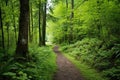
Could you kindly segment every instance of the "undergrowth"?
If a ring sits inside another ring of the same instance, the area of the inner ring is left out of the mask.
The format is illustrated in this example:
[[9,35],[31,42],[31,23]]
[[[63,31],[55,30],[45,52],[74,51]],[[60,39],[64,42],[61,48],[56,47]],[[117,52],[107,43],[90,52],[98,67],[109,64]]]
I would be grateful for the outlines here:
[[24,61],[20,62],[14,60],[13,56],[8,57],[5,59],[4,60],[4,56],[0,58],[1,62],[0,63],[0,80],[52,80],[53,75],[56,70],[56,61],[55,63],[56,59],[55,61],[56,57],[54,53],[53,54],[51,47],[40,47],[32,45],[30,45],[31,47],[29,49],[29,59],[28,61]]
[[99,73],[94,69],[90,68],[90,66],[88,66],[85,64],[75,59],[71,56],[66,54],[64,54],[77,68],[78,69],[79,69],[82,75],[85,79],[86,80],[109,80],[107,78],[103,78],[101,74]]
[[120,80],[120,44],[112,42],[104,42],[96,38],[84,38],[84,39],[73,44],[62,46],[62,48],[61,49],[70,56],[74,58],[76,60],[80,62],[84,63],[97,70],[97,72],[99,72],[105,77],[109,78],[109,80]]

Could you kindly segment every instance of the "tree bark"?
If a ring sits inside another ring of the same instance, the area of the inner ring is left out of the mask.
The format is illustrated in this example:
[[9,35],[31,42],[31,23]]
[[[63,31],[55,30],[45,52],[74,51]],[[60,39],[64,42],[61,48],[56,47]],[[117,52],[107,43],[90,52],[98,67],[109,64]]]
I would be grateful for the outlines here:
[[[31,28],[30,23],[31,21],[29,17],[29,23],[28,28],[29,32],[28,30],[29,36],[29,42],[31,42]],[[30,7],[31,9],[31,5],[29,3]],[[31,17],[30,15],[31,13],[28,15]],[[29,10],[30,12],[32,11],[30,10]]]
[[7,48],[9,51],[9,45],[10,47],[9,42],[9,22],[6,23],[7,29]]
[[21,56],[27,58],[28,54],[28,33],[29,19],[29,0],[20,0],[20,13],[19,26],[19,33],[17,46],[16,50],[16,54],[19,58]]
[[3,29],[4,31],[3,27],[2,16],[2,10],[0,5],[0,25],[2,33],[2,46],[3,50],[5,50],[4,39],[4,32]]
[[45,46],[46,44],[45,43],[46,31],[46,10],[47,0],[45,0],[45,2],[43,6],[43,20],[42,33],[42,45]]
[[39,0],[39,46],[43,45],[42,44],[42,40],[41,33],[41,25],[40,27],[41,23],[41,0]]

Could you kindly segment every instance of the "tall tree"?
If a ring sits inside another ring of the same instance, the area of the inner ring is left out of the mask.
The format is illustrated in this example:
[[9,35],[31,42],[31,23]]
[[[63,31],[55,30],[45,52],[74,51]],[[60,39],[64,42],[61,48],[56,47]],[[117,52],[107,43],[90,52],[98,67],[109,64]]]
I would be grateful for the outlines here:
[[71,0],[71,10],[72,8],[71,15],[71,20],[74,16],[74,0]]
[[14,13],[14,3],[12,2],[11,1],[12,11],[13,23],[14,31],[16,43],[17,43],[17,36],[16,25],[16,21]]
[[10,35],[9,28],[9,22],[6,22],[7,32],[7,49],[9,49],[9,40],[10,38],[9,33]]
[[29,29],[29,38],[31,43],[33,40],[33,25],[34,27],[33,22],[33,7],[32,9],[33,5],[31,1],[30,4],[30,16]]
[[68,8],[68,0],[66,0],[66,8]]
[[97,22],[98,33],[98,37],[101,38],[101,32],[102,30],[101,31],[102,27],[100,17],[100,12],[101,14],[100,10],[101,12],[101,6],[100,8],[101,4],[101,1],[99,0],[95,1],[97,2],[97,13],[98,19],[96,20]]
[[21,56],[26,58],[28,53],[28,33],[29,19],[29,0],[20,0],[20,14],[19,27],[18,44],[17,42],[16,54],[17,56]]
[[47,4],[47,0],[45,0],[45,2],[43,6],[43,19],[42,32],[42,45],[45,46],[46,44],[45,43],[46,31],[46,12],[47,8],[46,10],[47,6],[46,8]]
[[5,49],[4,40],[4,36],[3,25],[2,18],[2,14],[1,3],[0,5],[0,25],[2,33],[2,45],[3,51]]
[[70,34],[70,42],[69,40],[70,44],[72,42],[74,37],[73,30],[73,24],[74,12],[74,0],[71,0],[71,16],[70,17],[71,21]]
[[41,33],[41,0],[39,0],[39,46],[43,45],[42,44],[42,40]]

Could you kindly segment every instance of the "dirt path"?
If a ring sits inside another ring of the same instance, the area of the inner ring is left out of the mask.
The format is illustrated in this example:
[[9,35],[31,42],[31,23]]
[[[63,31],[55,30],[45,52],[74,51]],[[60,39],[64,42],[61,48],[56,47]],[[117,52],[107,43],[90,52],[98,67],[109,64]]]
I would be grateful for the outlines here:
[[83,78],[80,74],[80,73],[71,62],[64,57],[58,49],[58,48],[56,45],[53,50],[54,50],[54,51],[57,55],[57,59],[58,71],[55,73],[54,80],[85,80]]

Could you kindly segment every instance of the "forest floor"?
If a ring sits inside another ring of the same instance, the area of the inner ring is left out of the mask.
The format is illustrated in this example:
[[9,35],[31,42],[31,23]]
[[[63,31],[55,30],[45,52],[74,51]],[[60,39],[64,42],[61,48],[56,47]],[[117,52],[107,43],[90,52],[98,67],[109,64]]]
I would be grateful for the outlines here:
[[57,55],[57,61],[58,69],[54,76],[54,80],[84,80],[83,76],[80,74],[79,70],[76,70],[78,69],[74,66],[75,65],[71,63],[67,58],[63,56],[59,50],[59,47],[57,46],[55,46],[53,50],[54,50],[54,51]]

